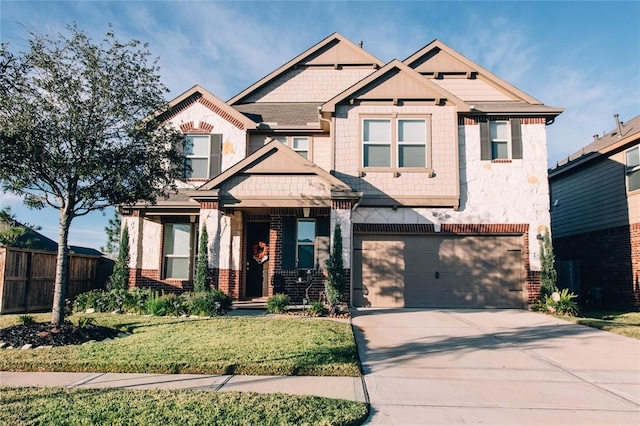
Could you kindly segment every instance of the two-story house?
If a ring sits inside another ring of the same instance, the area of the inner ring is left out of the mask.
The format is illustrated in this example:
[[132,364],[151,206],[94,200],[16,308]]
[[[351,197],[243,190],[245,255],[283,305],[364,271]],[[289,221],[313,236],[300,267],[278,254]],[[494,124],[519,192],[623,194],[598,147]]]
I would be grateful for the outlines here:
[[559,284],[570,288],[580,295],[583,302],[611,307],[640,307],[640,115],[624,123],[615,115],[615,129],[601,136],[594,135],[594,141],[548,170],[552,202],[551,213],[553,241],[561,279]]
[[190,169],[178,193],[153,205],[139,204],[122,209],[131,238],[131,277],[133,285],[180,290],[190,290],[199,231],[206,226],[214,285],[236,298],[258,298],[284,291],[299,302],[309,279],[313,300],[323,291],[324,273],[335,225],[340,222],[343,238],[343,258],[350,277],[349,297],[351,305],[379,307],[522,307],[536,298],[539,286],[539,236],[550,225],[547,174],[546,128],[562,110],[545,105],[436,40],[402,61],[384,63],[339,34],[332,34],[224,103],[198,85],[170,102],[173,108],[163,119],[185,132],[185,152]]

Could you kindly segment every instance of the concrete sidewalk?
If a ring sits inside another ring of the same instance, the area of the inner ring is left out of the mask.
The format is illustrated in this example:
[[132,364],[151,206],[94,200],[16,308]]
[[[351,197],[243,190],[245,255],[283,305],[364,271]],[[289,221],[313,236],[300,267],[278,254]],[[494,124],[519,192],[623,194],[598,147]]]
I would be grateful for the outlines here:
[[282,376],[201,375],[179,374],[134,374],[112,373],[32,372],[10,372],[0,371],[0,387],[54,387],[77,388],[112,388],[135,389],[179,389],[204,390],[218,392],[232,391],[266,393],[282,393],[296,395],[310,395],[363,402],[367,402],[363,379],[359,377]]

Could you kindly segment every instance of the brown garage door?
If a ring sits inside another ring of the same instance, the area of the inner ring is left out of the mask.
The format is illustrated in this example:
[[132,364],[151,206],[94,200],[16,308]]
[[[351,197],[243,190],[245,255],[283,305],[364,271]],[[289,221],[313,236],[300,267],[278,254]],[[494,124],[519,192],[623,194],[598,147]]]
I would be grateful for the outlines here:
[[523,287],[524,279],[522,254],[523,236],[431,235],[379,234],[356,234],[354,240],[354,305],[359,306],[384,307],[410,307],[523,308]]

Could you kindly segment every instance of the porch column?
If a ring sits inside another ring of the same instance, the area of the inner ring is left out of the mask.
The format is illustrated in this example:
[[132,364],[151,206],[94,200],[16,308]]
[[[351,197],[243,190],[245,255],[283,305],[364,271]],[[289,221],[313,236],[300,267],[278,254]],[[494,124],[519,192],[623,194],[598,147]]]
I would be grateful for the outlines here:
[[212,271],[213,286],[219,289],[234,298],[240,298],[240,285],[242,273],[240,261],[241,257],[241,239],[238,235],[242,236],[241,216],[238,220],[238,214],[228,215],[219,209],[218,202],[214,201],[200,201],[199,229],[206,225],[208,237],[208,250],[209,266]]
[[122,213],[122,218],[121,233],[125,226],[128,228],[129,240],[129,262],[128,266],[129,270],[129,287],[135,287],[138,283],[138,278],[143,267],[143,252],[142,248],[143,234],[143,224],[144,218],[139,210],[134,210],[127,214]]

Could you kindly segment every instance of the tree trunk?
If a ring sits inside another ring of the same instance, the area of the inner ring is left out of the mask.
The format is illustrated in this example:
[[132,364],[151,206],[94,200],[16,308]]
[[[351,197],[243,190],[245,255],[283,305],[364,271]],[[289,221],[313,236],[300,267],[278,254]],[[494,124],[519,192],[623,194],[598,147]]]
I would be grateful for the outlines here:
[[68,234],[72,217],[65,208],[60,210],[60,215],[56,272],[54,288],[54,294],[51,324],[58,325],[64,321],[64,310],[68,287],[69,263]]

